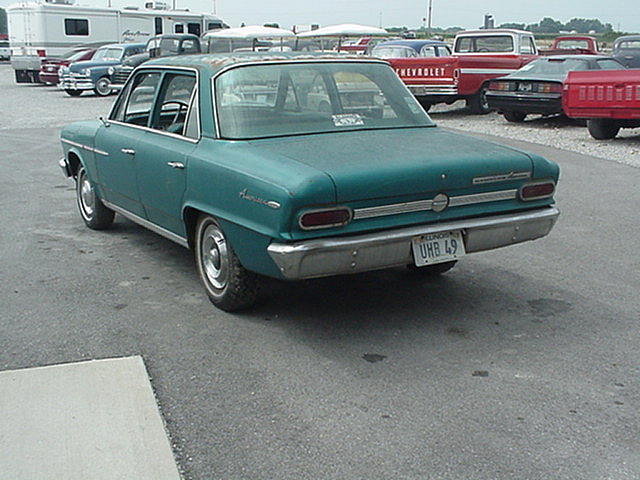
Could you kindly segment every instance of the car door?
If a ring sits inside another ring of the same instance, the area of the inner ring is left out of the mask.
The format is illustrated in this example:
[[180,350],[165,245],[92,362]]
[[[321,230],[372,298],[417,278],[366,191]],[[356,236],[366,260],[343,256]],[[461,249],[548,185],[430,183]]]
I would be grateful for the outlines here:
[[199,136],[198,102],[195,72],[179,71],[167,71],[163,77],[150,124],[150,129],[141,136],[136,151],[136,173],[139,195],[148,219],[155,224],[180,236],[186,236],[182,213],[183,198],[186,187],[189,154],[195,149]]
[[140,139],[150,121],[152,108],[159,85],[161,76],[159,72],[153,72],[143,71],[137,75],[122,93],[106,125],[100,128],[96,136],[95,143],[96,150],[106,153],[98,156],[99,160],[97,167],[99,179],[106,200],[136,215],[143,217],[144,211],[139,195],[136,180],[136,153]]

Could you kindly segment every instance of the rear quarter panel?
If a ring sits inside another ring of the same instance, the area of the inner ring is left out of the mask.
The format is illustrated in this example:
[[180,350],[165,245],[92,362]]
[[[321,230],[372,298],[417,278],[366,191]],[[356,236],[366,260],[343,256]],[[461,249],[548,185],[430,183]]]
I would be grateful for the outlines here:
[[452,57],[429,57],[427,58],[408,58],[388,59],[388,61],[396,73],[406,85],[457,85],[457,76],[458,62],[456,58]]

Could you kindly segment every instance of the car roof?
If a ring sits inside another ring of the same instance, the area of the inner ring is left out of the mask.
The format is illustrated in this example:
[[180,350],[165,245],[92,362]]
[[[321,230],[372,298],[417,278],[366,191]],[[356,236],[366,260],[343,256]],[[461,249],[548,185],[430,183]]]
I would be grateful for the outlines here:
[[375,46],[377,47],[382,46],[406,46],[411,48],[415,50],[419,50],[426,45],[430,45],[447,46],[447,43],[442,41],[436,40],[391,40],[389,41],[381,42]]
[[144,63],[143,67],[161,66],[172,67],[194,68],[201,71],[207,71],[212,74],[224,69],[235,65],[269,63],[275,62],[282,63],[309,61],[357,61],[361,63],[387,63],[382,60],[371,57],[365,57],[361,55],[347,55],[335,53],[291,52],[235,52],[231,54],[203,54],[156,58]]
[[174,39],[199,39],[199,37],[193,34],[160,34],[153,37],[152,38],[158,38],[165,39],[163,38]]
[[614,42],[616,44],[623,41],[636,40],[640,40],[640,35],[628,35],[626,36],[622,36],[617,38]]
[[146,47],[146,43],[116,43],[112,44],[107,44],[97,48],[122,48],[126,49],[135,48],[142,48]]

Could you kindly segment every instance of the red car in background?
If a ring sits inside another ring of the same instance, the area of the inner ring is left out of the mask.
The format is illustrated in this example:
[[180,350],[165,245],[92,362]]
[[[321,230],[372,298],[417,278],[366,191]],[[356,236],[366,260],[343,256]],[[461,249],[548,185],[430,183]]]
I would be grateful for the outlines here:
[[621,128],[635,128],[640,127],[640,70],[630,70],[615,71],[592,71],[570,72],[564,84],[563,101],[563,109],[568,117],[582,119],[586,119],[589,132],[593,138],[600,140],[614,138]]
[[76,49],[69,52],[60,58],[51,57],[43,60],[41,64],[41,68],[39,74],[40,80],[46,84],[52,84],[57,85],[59,82],[59,69],[64,66],[68,66],[72,63],[80,61],[90,60],[93,56],[96,50],[93,48],[84,48],[82,49]]
[[348,52],[356,54],[364,54],[372,39],[371,37],[364,37],[357,40],[343,42],[337,49],[338,52]]

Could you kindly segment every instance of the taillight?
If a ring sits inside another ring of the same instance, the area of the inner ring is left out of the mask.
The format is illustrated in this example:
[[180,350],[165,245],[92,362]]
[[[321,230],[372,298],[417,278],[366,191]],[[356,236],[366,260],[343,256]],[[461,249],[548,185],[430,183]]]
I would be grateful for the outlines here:
[[511,82],[503,81],[491,81],[489,85],[489,90],[496,91],[509,91],[512,89],[511,86]]
[[555,183],[552,181],[540,181],[526,184],[520,188],[520,199],[524,201],[530,201],[537,200],[550,197],[554,194],[555,190]]
[[351,209],[343,207],[328,209],[307,211],[300,216],[299,223],[300,227],[305,230],[309,230],[342,226],[348,224],[352,218],[352,214]]
[[46,50],[42,49],[38,49],[37,51],[37,55],[40,57],[45,57],[46,55]]
[[539,84],[538,85],[538,92],[541,93],[562,93],[562,88],[563,90],[562,84],[558,83],[541,83]]

